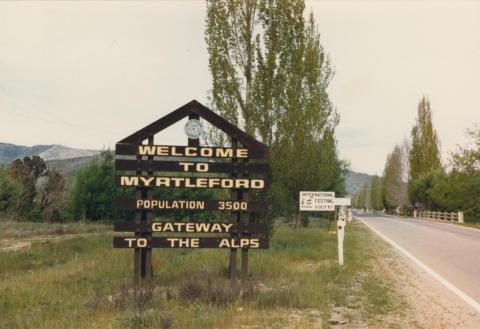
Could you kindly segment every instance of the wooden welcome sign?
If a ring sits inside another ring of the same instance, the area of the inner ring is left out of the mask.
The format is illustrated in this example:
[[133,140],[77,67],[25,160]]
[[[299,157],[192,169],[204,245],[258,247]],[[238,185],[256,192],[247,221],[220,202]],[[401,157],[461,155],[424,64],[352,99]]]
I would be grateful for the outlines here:
[[[116,144],[115,154],[116,182],[119,186],[136,188],[135,197],[115,200],[115,206],[119,209],[135,210],[135,221],[119,221],[114,223],[114,232],[134,232],[135,236],[125,237],[114,237],[113,244],[114,248],[134,248],[134,283],[138,284],[142,279],[151,280],[152,275],[151,248],[223,248],[230,249],[230,279],[235,280],[237,265],[237,248],[242,250],[242,280],[246,281],[248,274],[248,249],[268,249],[268,228],[266,223],[251,223],[249,213],[268,210],[268,203],[262,200],[251,200],[249,191],[267,188],[269,168],[266,162],[268,155],[267,147],[198,102],[194,100],[122,140]],[[230,191],[230,200],[197,200],[157,199],[152,195],[155,188],[225,189]],[[187,222],[153,221],[153,211],[161,213],[166,210],[211,211],[230,212],[230,220],[226,222]],[[187,116],[189,120],[185,128],[188,138],[188,146],[154,145],[154,135]],[[231,137],[231,147],[202,147],[199,140],[202,130],[201,118],[205,120]],[[173,232],[174,236],[153,236],[154,233],[169,234]],[[178,233],[187,233],[187,236],[178,236]],[[208,234],[203,237],[196,234]]]

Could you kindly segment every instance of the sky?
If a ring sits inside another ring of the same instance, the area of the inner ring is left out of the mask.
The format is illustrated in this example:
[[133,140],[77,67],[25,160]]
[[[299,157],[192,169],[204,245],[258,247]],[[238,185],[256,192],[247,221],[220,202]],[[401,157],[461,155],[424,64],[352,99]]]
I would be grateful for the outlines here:
[[[207,104],[207,92],[211,87],[207,52],[204,39],[205,5],[204,1],[88,2],[0,2],[0,141],[29,146],[39,144],[59,144],[77,148],[99,149],[113,148],[117,141],[193,99]],[[322,43],[335,69],[335,74],[328,91],[341,119],[336,132],[341,157],[349,161],[353,170],[373,174],[382,174],[386,157],[395,145],[408,136],[415,121],[418,102],[423,95],[430,97],[434,124],[441,142],[443,160],[447,162],[450,154],[459,144],[466,144],[465,130],[480,123],[480,1],[306,1],[306,13],[312,11],[318,25]],[[182,144],[186,139],[180,124],[155,138],[161,144]]]

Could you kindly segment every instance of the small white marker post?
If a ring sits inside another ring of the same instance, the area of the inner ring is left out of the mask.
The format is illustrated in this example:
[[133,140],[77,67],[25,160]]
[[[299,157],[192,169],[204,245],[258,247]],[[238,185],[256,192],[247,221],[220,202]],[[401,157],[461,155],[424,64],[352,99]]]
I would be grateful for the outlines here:
[[338,250],[339,264],[341,267],[344,263],[343,246],[344,240],[346,221],[347,217],[346,214],[345,209],[341,208],[338,214],[337,227],[338,246]]

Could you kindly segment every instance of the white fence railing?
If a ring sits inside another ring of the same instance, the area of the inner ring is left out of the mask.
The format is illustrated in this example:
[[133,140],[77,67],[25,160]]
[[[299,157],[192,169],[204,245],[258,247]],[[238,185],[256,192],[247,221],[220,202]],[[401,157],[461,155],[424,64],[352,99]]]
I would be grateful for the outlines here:
[[417,218],[430,219],[439,220],[454,221],[460,223],[464,223],[464,219],[463,212],[449,212],[427,211],[419,211],[415,210],[414,213],[414,217]]

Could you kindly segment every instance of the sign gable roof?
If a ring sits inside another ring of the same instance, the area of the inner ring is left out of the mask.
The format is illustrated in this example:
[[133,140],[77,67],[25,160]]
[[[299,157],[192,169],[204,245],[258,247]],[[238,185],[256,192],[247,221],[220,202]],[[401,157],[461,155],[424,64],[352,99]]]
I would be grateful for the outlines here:
[[202,118],[228,135],[236,139],[246,147],[256,149],[267,153],[267,149],[266,145],[252,137],[211,110],[197,101],[193,100],[188,103],[132,134],[118,142],[118,144],[140,144],[151,136],[163,130],[187,116],[195,114]]

